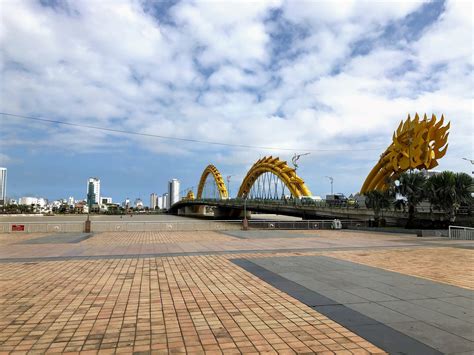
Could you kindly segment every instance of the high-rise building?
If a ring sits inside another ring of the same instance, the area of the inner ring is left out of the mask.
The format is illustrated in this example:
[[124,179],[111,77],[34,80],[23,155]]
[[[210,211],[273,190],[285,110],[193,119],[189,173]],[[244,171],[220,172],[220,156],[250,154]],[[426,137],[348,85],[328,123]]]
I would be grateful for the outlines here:
[[163,209],[168,209],[169,207],[169,197],[168,193],[164,193],[162,197]]
[[87,190],[87,202],[88,206],[92,206],[94,204],[99,204],[100,202],[100,179],[98,178],[92,177],[88,179]]
[[168,190],[169,200],[167,208],[169,208],[175,203],[179,201],[180,195],[179,197],[179,192],[180,184],[178,179],[172,179],[168,184]]
[[164,208],[163,201],[163,196],[158,196],[157,199],[157,206],[159,209],[163,209]]
[[4,168],[0,167],[0,205],[6,205],[7,203],[6,187],[7,181],[7,168]]
[[156,193],[152,193],[150,196],[150,204],[149,206],[151,210],[154,210],[157,206],[157,199],[158,197]]

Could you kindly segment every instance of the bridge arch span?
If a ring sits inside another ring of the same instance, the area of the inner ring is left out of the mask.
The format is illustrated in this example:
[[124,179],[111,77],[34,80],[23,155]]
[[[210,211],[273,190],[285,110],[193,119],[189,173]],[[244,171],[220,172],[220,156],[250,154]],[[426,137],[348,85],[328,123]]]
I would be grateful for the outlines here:
[[253,185],[262,174],[269,172],[277,176],[285,185],[291,193],[293,197],[311,196],[312,194],[305,184],[303,179],[300,178],[296,173],[295,169],[290,167],[286,162],[281,160],[277,157],[268,156],[270,157],[264,157],[258,160],[250,169],[244,179],[240,187],[237,197],[242,198],[247,197]]
[[212,175],[217,187],[218,192],[221,199],[225,199],[229,198],[227,188],[220,172],[214,165],[210,164],[204,170],[201,176],[199,184],[196,198],[201,199],[202,197],[206,180],[209,175]]

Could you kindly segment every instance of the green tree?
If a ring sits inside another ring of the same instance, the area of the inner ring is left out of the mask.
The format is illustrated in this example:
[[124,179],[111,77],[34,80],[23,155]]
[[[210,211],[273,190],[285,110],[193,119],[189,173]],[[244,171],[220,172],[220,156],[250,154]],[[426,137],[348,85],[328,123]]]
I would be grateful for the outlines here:
[[408,173],[402,173],[398,179],[400,183],[398,187],[398,192],[406,198],[406,204],[408,207],[408,219],[406,227],[408,228],[413,227],[415,217],[416,207],[426,196],[425,187],[426,189],[426,179],[425,175],[420,172],[410,172]]
[[472,178],[467,173],[454,173],[450,171],[445,171],[443,172],[432,176],[428,179],[427,186],[427,196],[432,207],[437,210],[445,212],[450,221],[454,223],[457,212],[462,203],[469,203],[471,198],[470,192],[473,182]]
[[388,191],[383,191],[383,192],[376,190],[366,192],[365,196],[366,198],[365,203],[368,208],[373,209],[374,213],[375,225],[380,227],[380,216],[382,209],[390,207],[390,199]]

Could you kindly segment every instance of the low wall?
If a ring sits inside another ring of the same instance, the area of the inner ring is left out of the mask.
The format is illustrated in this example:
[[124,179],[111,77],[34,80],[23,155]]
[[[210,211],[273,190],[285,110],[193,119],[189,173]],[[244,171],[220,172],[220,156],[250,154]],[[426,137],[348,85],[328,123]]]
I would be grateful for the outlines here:
[[236,230],[241,229],[242,224],[241,221],[214,221],[211,220],[207,221],[178,221],[156,222],[108,222],[102,221],[98,222],[96,221],[91,223],[91,232],[114,232],[125,231],[129,232],[156,231],[198,231],[221,230]]
[[44,222],[0,222],[0,233],[49,233],[84,232],[84,222],[60,222],[56,223]]
[[[145,221],[91,221],[91,232],[95,233],[104,232],[121,232],[184,231],[207,231],[238,230],[242,229],[242,220],[190,220],[188,221],[165,221],[161,222]],[[16,223],[6,222],[0,223],[0,233],[65,233],[69,232],[74,233],[80,233],[85,231],[85,222],[61,222],[57,223],[43,222],[20,222]],[[248,220],[248,226],[252,229],[299,229],[303,230],[318,229],[328,229],[332,228],[332,220],[314,220],[292,221],[256,220]],[[342,228],[356,228],[366,226],[366,223],[358,221],[342,220]]]

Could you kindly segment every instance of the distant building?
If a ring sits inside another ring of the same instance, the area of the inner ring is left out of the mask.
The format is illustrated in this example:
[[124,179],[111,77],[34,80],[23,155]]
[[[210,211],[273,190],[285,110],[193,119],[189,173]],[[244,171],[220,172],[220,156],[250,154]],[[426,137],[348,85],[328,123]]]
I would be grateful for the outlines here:
[[111,204],[112,204],[112,197],[101,197],[100,199],[100,203],[104,205]]
[[155,208],[156,210],[158,197],[156,193],[152,193],[151,195],[150,193],[150,206],[149,204],[150,209],[154,210]]
[[68,198],[67,204],[70,206],[74,206],[75,204],[74,196],[73,198],[72,196]]
[[426,178],[428,178],[432,176],[440,174],[442,172],[435,170],[430,170],[422,169],[421,172]]
[[7,183],[7,168],[4,168],[0,167],[0,205],[6,205],[7,201],[6,185]]
[[92,177],[88,179],[87,190],[87,202],[88,206],[91,206],[95,204],[99,204],[100,202],[100,180],[101,179]]
[[180,184],[178,179],[172,179],[168,184],[168,192],[169,198],[167,208],[170,208],[174,203],[178,202],[180,198],[179,193]]
[[138,209],[143,209],[144,205],[142,200],[140,198],[136,198],[134,204],[135,208]]
[[163,203],[163,196],[158,196],[157,199],[157,206],[159,209],[163,209],[164,208]]
[[169,197],[168,193],[164,193],[162,197],[163,210],[164,209],[168,209],[169,207]]
[[36,205],[40,205],[38,206],[42,208],[45,207],[47,204],[47,200],[43,198],[33,197],[21,197],[19,200],[19,205],[29,205],[27,206]]
[[130,199],[128,197],[125,199],[126,200],[122,202],[122,207],[127,209],[130,208]]
[[75,204],[74,209],[75,212],[78,213],[87,213],[89,212],[89,208],[86,202],[87,201],[79,201],[79,202]]

